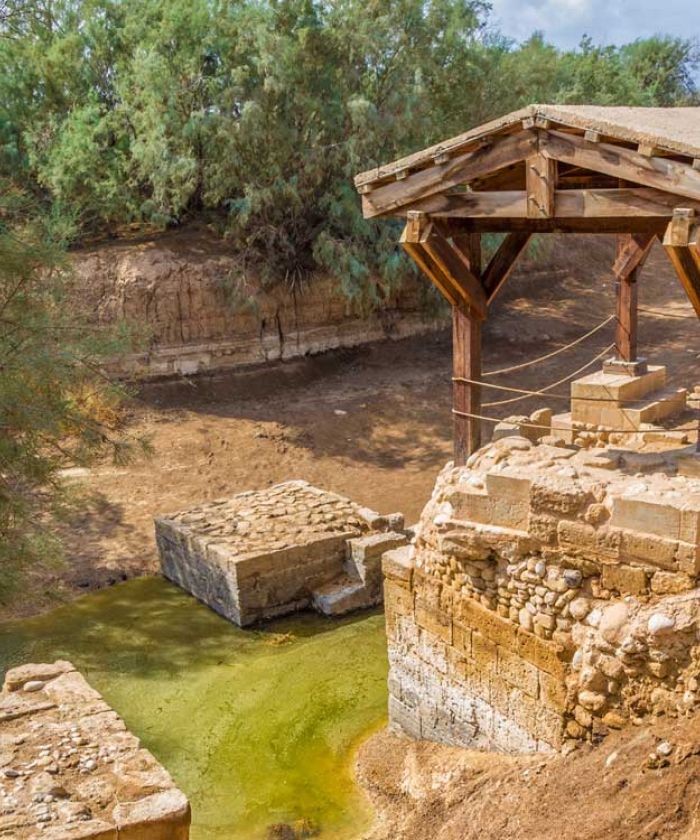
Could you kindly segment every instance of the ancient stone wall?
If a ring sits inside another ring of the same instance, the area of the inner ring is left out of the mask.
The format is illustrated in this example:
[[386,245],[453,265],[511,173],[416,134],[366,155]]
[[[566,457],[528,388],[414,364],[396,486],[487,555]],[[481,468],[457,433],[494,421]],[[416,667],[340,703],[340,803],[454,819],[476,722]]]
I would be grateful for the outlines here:
[[394,724],[417,736],[455,743],[515,750],[558,750],[568,738],[592,737],[648,713],[680,713],[697,701],[699,590],[695,589],[700,568],[700,481],[696,480],[698,459],[684,450],[656,457],[654,474],[640,473],[640,454],[533,443],[523,437],[501,439],[474,454],[464,469],[444,469],[422,517],[413,546],[384,555],[385,589],[390,662],[390,717]]
[[188,840],[191,812],[185,795],[177,789],[169,774],[126,728],[125,724],[69,662],[59,661],[49,664],[28,664],[8,671],[0,699],[0,837],[25,840],[41,837],[50,840]]
[[120,243],[74,254],[75,299],[96,325],[109,325],[121,320],[140,327],[146,335],[144,351],[115,360],[114,370],[148,376],[193,373],[293,357],[389,338],[399,338],[428,331],[442,325],[424,311],[425,286],[418,278],[408,282],[369,313],[359,302],[350,303],[332,278],[317,276],[293,293],[283,284],[270,291],[254,278],[242,284],[239,279],[240,267],[221,241],[205,234],[184,233],[142,243]]

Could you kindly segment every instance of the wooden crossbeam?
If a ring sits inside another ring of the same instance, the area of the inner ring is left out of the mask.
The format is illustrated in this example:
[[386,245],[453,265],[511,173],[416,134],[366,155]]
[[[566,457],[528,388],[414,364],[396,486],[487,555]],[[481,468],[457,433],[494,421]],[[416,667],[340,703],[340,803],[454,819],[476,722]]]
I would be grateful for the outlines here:
[[690,213],[684,209],[675,214],[666,231],[663,241],[663,245],[690,300],[699,318],[700,316],[700,224],[694,224],[694,214]]
[[603,142],[593,144],[578,136],[558,131],[551,130],[540,135],[540,150],[546,156],[562,162],[607,174],[652,188],[671,191],[677,196],[700,201],[700,172],[691,165],[666,158],[641,154],[638,151]]
[[488,303],[492,302],[510,275],[515,265],[516,260],[526,247],[530,238],[530,232],[514,232],[507,235],[491,259],[483,274],[482,281]]
[[445,163],[408,173],[400,180],[381,185],[364,194],[362,198],[364,216],[368,218],[392,213],[413,202],[488,174],[504,167],[518,163],[530,155],[535,149],[537,138],[529,133],[523,133],[496,140],[491,144],[451,158]]
[[[672,219],[674,208],[678,206],[678,195],[646,187],[625,187],[608,189],[568,189],[555,191],[553,213],[541,214],[534,218],[601,218],[644,217],[666,219]],[[437,218],[531,218],[527,191],[504,190],[487,192],[471,191],[436,195],[413,203],[396,215],[402,215],[410,210],[419,210]],[[700,201],[696,207],[700,211]]]
[[621,241],[616,261],[613,267],[613,274],[619,279],[629,276],[636,269],[641,268],[647,257],[655,240],[654,234],[629,234]]

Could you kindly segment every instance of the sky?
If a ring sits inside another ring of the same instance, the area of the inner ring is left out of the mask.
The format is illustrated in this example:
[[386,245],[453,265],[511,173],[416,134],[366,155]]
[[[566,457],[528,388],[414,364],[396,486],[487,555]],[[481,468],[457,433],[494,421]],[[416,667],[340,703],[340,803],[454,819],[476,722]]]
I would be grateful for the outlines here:
[[700,16],[698,12],[698,0],[491,0],[493,9],[491,20],[501,32],[517,41],[525,40],[535,29],[543,31],[547,40],[562,48],[576,47],[584,33],[590,35],[595,43],[620,44],[659,33],[700,38]]

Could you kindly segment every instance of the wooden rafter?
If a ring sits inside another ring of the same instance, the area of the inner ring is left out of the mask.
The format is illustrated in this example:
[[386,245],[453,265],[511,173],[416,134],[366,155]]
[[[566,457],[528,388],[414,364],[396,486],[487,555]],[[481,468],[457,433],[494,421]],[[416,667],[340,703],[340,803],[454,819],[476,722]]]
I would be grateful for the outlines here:
[[535,149],[536,138],[527,133],[504,137],[484,146],[449,159],[446,163],[433,166],[413,172],[407,172],[405,177],[379,186],[363,195],[363,212],[366,218],[393,213],[400,208],[441,191],[467,182],[504,167],[520,162]]

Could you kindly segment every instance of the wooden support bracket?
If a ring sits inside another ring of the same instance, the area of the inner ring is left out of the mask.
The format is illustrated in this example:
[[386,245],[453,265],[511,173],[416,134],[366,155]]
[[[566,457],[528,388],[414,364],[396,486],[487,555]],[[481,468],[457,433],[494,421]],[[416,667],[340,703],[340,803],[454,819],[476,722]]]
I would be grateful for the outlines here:
[[700,316],[700,224],[695,223],[695,212],[680,207],[674,214],[673,218],[668,227],[663,240],[663,245],[690,300],[699,318]]

